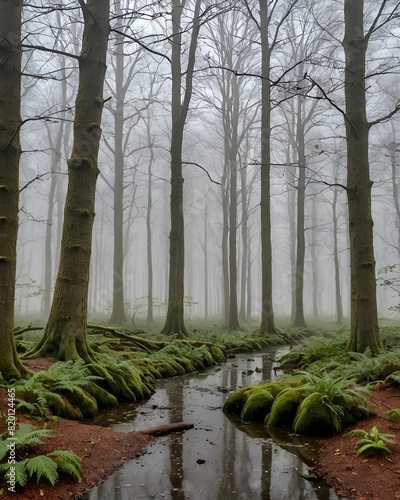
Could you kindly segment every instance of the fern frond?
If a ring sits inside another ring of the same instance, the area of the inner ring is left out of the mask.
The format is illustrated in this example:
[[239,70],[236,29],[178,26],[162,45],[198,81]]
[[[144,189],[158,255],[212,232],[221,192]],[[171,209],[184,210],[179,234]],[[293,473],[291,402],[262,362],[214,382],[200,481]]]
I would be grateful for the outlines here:
[[399,408],[397,409],[393,409],[386,412],[385,414],[389,420],[394,421],[399,419],[400,417],[400,410]]
[[363,438],[369,435],[368,434],[365,430],[357,429],[355,429],[355,430],[348,432],[343,435],[343,437],[359,437]]
[[356,458],[362,454],[366,454],[367,452],[384,453],[389,453],[392,451],[384,444],[382,440],[380,443],[370,442],[369,442],[358,448],[358,450],[356,454]]
[[37,480],[37,484],[40,480],[43,477],[49,481],[52,486],[55,486],[58,480],[57,464],[53,460],[47,456],[43,455],[40,455],[35,457],[28,460],[25,465],[27,471],[30,477],[36,476]]
[[16,446],[18,450],[25,447],[32,447],[37,446],[43,443],[42,439],[53,437],[56,435],[56,431],[49,429],[39,429],[31,424],[21,424],[16,431],[14,436],[16,439]]
[[72,451],[61,450],[57,450],[47,455],[49,457],[53,457],[59,471],[69,475],[79,482],[81,481],[81,477],[82,465],[80,458]]

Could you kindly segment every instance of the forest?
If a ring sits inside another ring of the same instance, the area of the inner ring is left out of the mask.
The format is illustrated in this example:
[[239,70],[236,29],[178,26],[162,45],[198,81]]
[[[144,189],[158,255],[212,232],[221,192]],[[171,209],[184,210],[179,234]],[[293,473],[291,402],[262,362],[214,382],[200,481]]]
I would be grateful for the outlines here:
[[[228,361],[230,355],[288,346],[278,359],[283,378],[253,380],[226,390],[223,413],[265,423],[266,428],[287,428],[300,435],[334,436],[370,415],[370,390],[396,387],[400,382],[400,130],[400,3],[396,0],[118,0],[0,0],[0,361],[1,418],[0,475],[22,488],[36,475],[55,486],[59,471],[81,479],[82,465],[78,455],[55,451],[39,466],[33,448],[54,431],[33,426],[27,415],[45,420],[93,418],[103,410],[148,399],[156,392],[156,380],[197,372]],[[16,478],[5,437],[10,431],[9,396],[20,415],[10,429],[21,437]],[[384,455],[391,440],[377,430],[366,436],[370,447]],[[400,417],[400,409],[393,406],[388,420]]]

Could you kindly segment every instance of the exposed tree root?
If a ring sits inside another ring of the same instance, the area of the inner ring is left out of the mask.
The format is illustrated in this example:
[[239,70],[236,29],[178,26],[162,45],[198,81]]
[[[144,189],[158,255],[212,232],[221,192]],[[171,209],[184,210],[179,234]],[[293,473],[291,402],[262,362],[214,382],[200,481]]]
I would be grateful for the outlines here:
[[107,332],[111,333],[115,337],[123,339],[134,345],[138,348],[148,353],[152,353],[165,345],[165,342],[149,341],[140,337],[136,336],[132,334],[125,333],[120,331],[115,328],[101,325],[88,324],[86,328],[93,330],[98,330],[102,332]]

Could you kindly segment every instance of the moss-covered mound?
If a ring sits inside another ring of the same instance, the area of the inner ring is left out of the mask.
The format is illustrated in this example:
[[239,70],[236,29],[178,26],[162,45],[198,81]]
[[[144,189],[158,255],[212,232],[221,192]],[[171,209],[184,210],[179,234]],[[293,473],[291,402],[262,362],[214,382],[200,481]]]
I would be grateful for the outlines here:
[[297,410],[303,398],[301,391],[297,388],[285,388],[276,398],[272,405],[269,413],[266,417],[264,422],[266,426],[270,427],[287,428],[291,429],[296,415]]
[[336,413],[332,411],[324,402],[324,399],[322,395],[318,393],[314,393],[307,396],[298,407],[293,424],[293,429],[296,433],[304,435],[323,436],[329,436],[335,434],[339,425],[337,421],[338,417]]
[[300,434],[322,436],[333,435],[341,431],[344,427],[364,418],[368,413],[364,394],[367,390],[353,385],[354,381],[341,378],[332,378],[326,371],[315,368],[309,372],[302,371],[288,379],[277,382],[267,382],[242,388],[232,394],[226,402],[223,408],[225,412],[237,414],[242,418],[264,421],[265,426],[291,429],[295,432]]
[[269,411],[274,401],[274,398],[270,392],[266,390],[260,389],[262,390],[256,390],[248,397],[240,415],[242,419],[247,419],[262,420]]

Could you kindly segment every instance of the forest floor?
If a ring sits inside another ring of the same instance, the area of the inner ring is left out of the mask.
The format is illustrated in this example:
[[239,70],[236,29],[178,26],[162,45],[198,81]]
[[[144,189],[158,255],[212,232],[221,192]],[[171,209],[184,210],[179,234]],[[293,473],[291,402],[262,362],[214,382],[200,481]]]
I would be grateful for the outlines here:
[[[400,408],[400,390],[390,388],[380,391],[372,391],[370,398],[370,409],[372,413],[370,417],[351,427],[346,428],[342,434],[321,440],[322,447],[315,470],[317,476],[322,478],[335,489],[337,495],[360,500],[400,500],[400,422],[388,420],[385,414],[388,410]],[[369,432],[374,425],[380,433],[392,434],[394,439],[398,444],[389,446],[393,453],[380,457],[366,457],[362,455],[355,459],[355,445],[359,438],[355,437],[342,437],[348,432],[355,429],[362,429]]]
[[[339,496],[361,500],[392,500],[400,499],[400,445],[389,445],[393,452],[386,457],[355,458],[355,444],[358,438],[344,438],[343,434],[357,428],[368,431],[375,425],[379,432],[393,434],[396,441],[400,444],[400,423],[390,421],[383,415],[390,409],[400,408],[400,389],[386,389],[371,393],[371,404],[372,416],[352,427],[348,428],[341,435],[321,440],[322,448],[315,470],[316,475],[324,480],[333,487]],[[57,431],[57,435],[36,449],[42,454],[61,449],[74,451],[82,460],[83,468],[82,480],[79,484],[66,477],[62,477],[59,483],[54,488],[42,481],[38,486],[32,479],[27,489],[13,493],[5,491],[1,497],[7,499],[16,498],[26,500],[38,500],[44,498],[77,499],[128,460],[146,451],[146,447],[154,438],[139,432],[122,433],[100,426],[83,424],[79,422],[60,418],[49,426]],[[47,360],[31,360],[28,367],[35,370],[48,368]],[[7,402],[4,390],[0,395],[0,408],[7,414]],[[18,416],[18,422],[28,421],[22,416]]]

